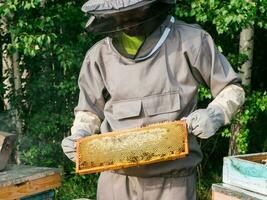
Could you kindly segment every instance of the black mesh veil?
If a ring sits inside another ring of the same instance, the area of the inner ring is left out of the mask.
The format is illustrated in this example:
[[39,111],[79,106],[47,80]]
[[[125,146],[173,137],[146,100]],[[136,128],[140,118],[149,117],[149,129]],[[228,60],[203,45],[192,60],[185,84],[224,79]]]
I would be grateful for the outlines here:
[[153,2],[153,3],[140,7],[120,12],[113,13],[103,14],[94,13],[91,17],[87,23],[86,28],[89,32],[96,34],[100,34],[113,33],[125,30],[142,26],[147,26],[155,20],[157,20],[159,16],[166,15],[167,17],[170,5],[162,3],[157,2]]

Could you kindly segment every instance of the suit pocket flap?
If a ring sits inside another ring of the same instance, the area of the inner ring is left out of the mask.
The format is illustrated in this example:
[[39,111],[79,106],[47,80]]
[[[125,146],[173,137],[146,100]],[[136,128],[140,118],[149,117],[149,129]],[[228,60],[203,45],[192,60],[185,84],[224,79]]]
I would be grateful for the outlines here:
[[180,97],[178,92],[176,92],[174,93],[164,94],[151,97],[149,97],[143,100],[143,104],[146,114],[150,116],[160,114],[172,112],[180,110]]
[[141,107],[142,103],[141,100],[131,100],[133,101],[118,102],[113,104],[113,111],[114,119],[122,119],[131,117],[135,117],[140,115]]

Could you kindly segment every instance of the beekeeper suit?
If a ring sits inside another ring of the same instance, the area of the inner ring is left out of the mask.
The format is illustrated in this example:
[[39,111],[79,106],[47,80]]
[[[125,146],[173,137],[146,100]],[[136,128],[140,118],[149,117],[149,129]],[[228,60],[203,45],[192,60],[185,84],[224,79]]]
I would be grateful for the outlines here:
[[[191,200],[196,199],[195,167],[202,161],[202,154],[196,138],[208,139],[222,126],[229,123],[232,117],[244,102],[244,92],[240,85],[240,79],[224,56],[217,49],[210,35],[198,26],[189,24],[176,20],[171,16],[166,16],[166,12],[173,1],[147,0],[89,0],[83,7],[83,11],[92,15],[88,22],[87,27],[92,32],[110,33],[107,37],[95,44],[87,53],[82,66],[79,78],[79,84],[80,92],[78,105],[75,109],[75,118],[71,131],[72,135],[62,140],[62,147],[65,153],[71,160],[75,161],[75,141],[80,138],[94,134],[133,128],[153,123],[183,119],[187,122],[189,133],[189,155],[181,159],[142,166],[101,173],[98,183],[97,200],[120,200],[135,199],[152,200],[156,199],[169,200]],[[205,109],[196,109],[199,84],[203,84],[210,88],[214,99]]]

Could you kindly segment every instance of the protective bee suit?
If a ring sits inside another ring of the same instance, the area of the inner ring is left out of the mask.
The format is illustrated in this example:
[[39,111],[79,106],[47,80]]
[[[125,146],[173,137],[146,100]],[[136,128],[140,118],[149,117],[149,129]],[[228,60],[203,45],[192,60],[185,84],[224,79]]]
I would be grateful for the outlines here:
[[[129,51],[123,44],[123,38],[115,37],[107,37],[95,44],[87,53],[82,66],[79,78],[80,95],[78,104],[75,110],[75,119],[71,130],[72,135],[66,138],[62,142],[63,151],[71,160],[75,161],[75,140],[93,134],[127,129],[164,121],[170,121],[185,119],[188,125],[189,135],[189,155],[181,159],[142,166],[101,173],[98,183],[97,200],[125,200],[129,199],[152,200],[156,199],[169,200],[196,200],[196,186],[195,167],[202,161],[202,154],[196,138],[206,139],[214,135],[220,127],[230,122],[232,117],[244,102],[245,98],[243,90],[240,86],[240,79],[224,56],[217,50],[211,36],[197,25],[192,25],[176,20],[171,16],[165,16],[160,24],[147,34],[141,34],[134,38],[135,44],[141,44],[136,52]],[[144,15],[143,20],[138,22],[134,25],[125,25],[113,19],[118,24],[113,30],[108,27],[103,28],[103,24],[98,26],[97,21],[102,23],[106,11],[109,16],[119,12],[128,12],[132,9],[137,9],[158,4],[159,0],[90,0],[83,7],[83,11],[92,13],[94,17],[89,20],[88,24],[92,31],[96,30],[108,33],[112,33],[120,31],[124,32],[130,37],[134,37],[132,30],[139,26],[141,33],[149,23],[153,24],[151,18]],[[209,87],[214,99],[205,109],[197,109],[197,94],[200,83]],[[156,19],[162,19],[160,15]]]

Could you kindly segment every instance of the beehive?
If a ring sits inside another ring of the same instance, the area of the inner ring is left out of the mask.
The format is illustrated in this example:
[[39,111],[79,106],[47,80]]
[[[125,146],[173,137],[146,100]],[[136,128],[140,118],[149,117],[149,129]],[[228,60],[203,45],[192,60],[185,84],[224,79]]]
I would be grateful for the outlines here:
[[183,121],[177,121],[173,122],[166,122],[157,124],[153,124],[145,127],[138,128],[117,132],[111,132],[103,134],[90,136],[79,140],[77,143],[77,149],[76,172],[81,174],[85,174],[130,167],[143,165],[153,163],[169,160],[172,160],[186,156],[188,153],[188,144],[186,123]]
[[250,154],[230,156],[224,158],[223,173],[223,183],[227,184],[255,192],[265,195],[267,200],[267,167],[266,163],[267,159],[267,152],[260,153]]

